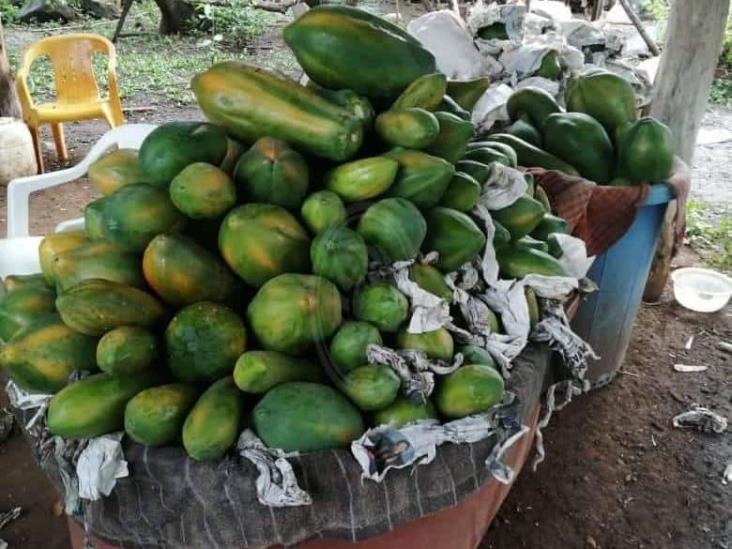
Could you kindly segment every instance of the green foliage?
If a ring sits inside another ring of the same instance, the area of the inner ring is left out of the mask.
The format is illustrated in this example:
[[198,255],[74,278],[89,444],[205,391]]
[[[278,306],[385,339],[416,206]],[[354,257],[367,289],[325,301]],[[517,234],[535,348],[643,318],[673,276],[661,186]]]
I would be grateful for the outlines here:
[[727,208],[718,215],[710,215],[708,204],[697,200],[688,200],[687,205],[687,224],[686,235],[690,246],[701,255],[705,264],[727,272],[732,271],[732,211]]
[[4,26],[11,23],[15,20],[16,15],[18,11],[18,7],[10,0],[0,0],[0,18]]
[[209,31],[214,38],[221,37],[221,41],[228,43],[235,46],[240,46],[249,42],[254,38],[265,31],[273,21],[273,15],[251,7],[251,3],[247,0],[234,0],[231,4],[220,6],[209,4],[200,4],[196,7],[200,30]]
[[711,103],[729,107],[732,106],[732,75],[728,74],[729,75],[724,75],[714,79],[711,86],[709,99]]

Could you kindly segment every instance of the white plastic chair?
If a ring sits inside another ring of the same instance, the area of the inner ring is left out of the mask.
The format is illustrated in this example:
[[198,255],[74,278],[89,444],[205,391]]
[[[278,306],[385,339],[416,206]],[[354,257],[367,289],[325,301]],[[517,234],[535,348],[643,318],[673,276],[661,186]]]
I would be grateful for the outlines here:
[[[0,239],[0,279],[10,274],[32,274],[40,271],[37,251],[42,237],[29,237],[29,201],[31,193],[73,181],[86,175],[89,166],[115,145],[120,148],[138,149],[145,137],[158,126],[151,124],[128,124],[112,129],[103,135],[80,163],[70,168],[54,172],[14,179],[7,185],[7,239]],[[83,217],[62,222],[55,227],[55,232],[83,228],[84,222]]]

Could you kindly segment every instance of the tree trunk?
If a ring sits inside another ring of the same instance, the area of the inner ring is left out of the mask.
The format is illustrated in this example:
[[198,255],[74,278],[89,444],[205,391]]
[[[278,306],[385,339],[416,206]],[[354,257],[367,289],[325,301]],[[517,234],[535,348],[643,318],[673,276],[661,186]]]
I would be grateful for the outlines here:
[[185,0],[154,0],[158,7],[161,13],[161,19],[159,32],[164,35],[185,33],[193,27],[194,23],[194,17],[196,10],[195,5]]
[[[667,124],[671,129],[677,153],[690,167],[697,136],[707,104],[709,90],[721,48],[730,0],[705,0],[700,10],[699,0],[675,0],[672,4],[666,36],[666,42],[654,86],[654,98],[651,105],[650,114]],[[667,215],[659,239],[656,255],[644,296],[645,301],[655,301],[659,299],[670,270],[672,242],[674,237],[673,223]]]
[[5,49],[2,21],[0,19],[0,117],[6,117],[21,118],[21,111],[16,92],[15,83],[11,73],[10,68]]

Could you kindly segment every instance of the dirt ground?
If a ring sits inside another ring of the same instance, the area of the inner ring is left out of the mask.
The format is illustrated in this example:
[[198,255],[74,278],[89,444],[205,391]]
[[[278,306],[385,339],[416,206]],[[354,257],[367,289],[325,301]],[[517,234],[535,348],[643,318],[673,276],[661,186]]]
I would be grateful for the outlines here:
[[[723,470],[732,460],[732,439],[728,432],[721,436],[673,429],[670,418],[698,403],[732,419],[732,356],[717,348],[720,341],[732,341],[732,310],[710,315],[693,314],[674,304],[668,287],[660,304],[642,307],[621,374],[611,386],[580,397],[565,410],[556,414],[545,433],[547,458],[534,474],[527,464],[482,544],[480,549],[668,548],[691,549],[732,549],[732,486],[722,485]],[[61,549],[69,546],[64,517],[58,514],[58,496],[33,461],[29,449],[17,431],[0,446],[0,514],[20,505],[23,514],[0,531],[0,537],[8,542],[11,549]],[[692,197],[711,202],[717,212],[728,206],[732,190],[732,142],[707,144],[698,149],[694,169]],[[48,233],[60,221],[80,216],[84,206],[96,195],[84,179],[64,187],[36,193],[31,201],[32,234]],[[76,163],[107,128],[101,123],[68,124],[66,131],[72,163]],[[154,110],[128,113],[128,122],[155,122],[202,118],[196,108],[153,105]],[[732,127],[732,115],[728,110],[712,110],[705,120],[708,127]],[[700,373],[679,374],[672,369],[674,363],[707,365],[709,370]],[[695,264],[699,259],[687,248],[676,261],[676,266]],[[0,235],[5,233],[6,212],[5,195],[0,193]],[[50,136],[46,136],[48,169],[56,169]],[[692,335],[694,339],[690,351],[683,348]],[[8,404],[0,390],[0,408]],[[151,105],[141,97],[139,104]]]

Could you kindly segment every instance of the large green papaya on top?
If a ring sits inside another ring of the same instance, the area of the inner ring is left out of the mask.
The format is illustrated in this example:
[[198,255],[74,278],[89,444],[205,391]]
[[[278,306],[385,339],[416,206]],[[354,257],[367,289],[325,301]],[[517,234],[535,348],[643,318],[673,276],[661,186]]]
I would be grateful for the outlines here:
[[287,78],[256,67],[234,62],[218,63],[193,78],[191,86],[202,110],[209,119],[223,126],[232,135],[246,142],[252,142],[265,136],[281,139],[295,147],[335,161],[342,161],[351,157],[360,149],[363,139],[362,121],[343,108],[321,97],[313,91]]
[[205,162],[218,166],[226,156],[228,145],[226,134],[221,128],[208,123],[188,121],[164,123],[151,132],[142,143],[138,154],[139,168],[143,177],[142,181],[158,186],[167,188],[169,184],[186,166],[195,162]]
[[422,248],[425,253],[436,251],[440,254],[435,266],[445,273],[457,270],[461,265],[478,257],[485,245],[486,239],[484,234],[470,217],[459,211],[441,207],[435,207],[426,213],[427,225],[427,234]]
[[395,97],[418,77],[435,72],[435,59],[416,39],[400,27],[367,12],[346,6],[321,6],[309,10],[284,29],[283,34],[284,40],[293,51],[298,61],[310,78],[320,85],[332,89],[350,89],[370,97]]
[[259,290],[248,306],[247,319],[259,342],[266,349],[296,355],[303,353],[314,343],[330,337],[341,323],[341,299],[338,290],[334,284],[320,276],[295,274],[282,274],[266,282]]
[[300,153],[296,152],[283,141],[269,137],[262,137],[247,151],[239,158],[234,173],[234,179],[240,191],[244,202],[257,202],[275,204],[291,210],[299,208],[308,190],[309,180],[308,166]]
[[[100,232],[99,236],[131,252],[142,252],[150,241],[158,234],[166,232],[173,232],[183,227],[186,218],[172,203],[168,190],[147,184],[131,184],[121,188],[113,194],[90,203],[85,210],[85,219],[88,225],[95,225]],[[92,220],[88,217],[92,213],[97,214],[100,218]]]
[[556,113],[547,117],[544,128],[545,149],[556,156],[572,164],[582,176],[594,182],[602,184],[608,182],[612,176],[614,161],[614,153],[612,143],[603,126],[592,117],[583,113],[575,112]]
[[668,127],[655,119],[649,117],[645,117],[632,124],[621,129],[618,133],[618,159],[616,176],[626,179],[634,183],[643,182],[657,182],[666,180],[672,174],[674,149],[672,136]]
[[388,191],[388,195],[407,199],[420,208],[427,208],[437,204],[445,192],[455,172],[454,166],[449,162],[441,158],[419,151],[401,148],[395,148],[385,155],[397,161],[399,166],[395,182]]
[[225,218],[221,226],[219,236],[219,248],[224,259],[231,269],[248,284],[258,287],[277,275],[287,272],[306,272],[309,266],[309,236],[293,215],[283,208],[272,204],[250,203],[235,208]]
[[411,201],[401,198],[386,198],[373,204],[365,211],[360,220],[357,228],[358,232],[369,246],[373,247],[381,260],[390,263],[415,257],[418,253],[426,234],[426,223],[424,217]]
[[591,70],[569,79],[565,93],[565,99],[568,111],[582,112],[591,116],[601,123],[611,138],[615,138],[615,133],[618,128],[637,119],[637,112],[635,94],[630,83],[621,76],[602,70]]

